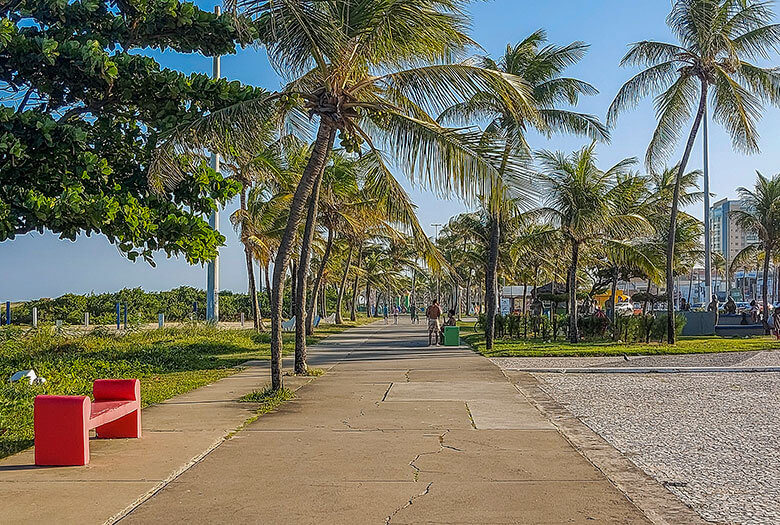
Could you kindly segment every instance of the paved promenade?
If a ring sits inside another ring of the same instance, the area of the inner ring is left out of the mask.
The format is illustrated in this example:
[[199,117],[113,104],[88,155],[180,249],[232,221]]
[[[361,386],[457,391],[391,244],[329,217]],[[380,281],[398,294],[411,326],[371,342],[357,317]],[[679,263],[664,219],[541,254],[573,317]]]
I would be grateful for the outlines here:
[[466,349],[426,348],[423,327],[372,325],[333,338],[312,361],[339,361],[327,374],[299,390],[296,399],[250,425],[127,516],[123,523],[156,523],[172,516],[192,522],[216,521],[240,523],[562,523],[609,522],[644,523],[645,518],[603,475],[569,445],[550,423],[509,383],[497,367]]
[[[249,417],[249,406],[233,402],[241,394],[263,385],[267,371],[262,363],[228,379],[145,410],[143,440],[92,441],[92,463],[86,468],[35,469],[30,451],[0,461],[0,514],[14,522],[104,523],[159,523],[173,520],[194,523],[569,523],[647,523],[653,509],[641,511],[562,435],[538,402],[521,393],[494,364],[464,348],[427,347],[424,326],[373,324],[347,331],[312,349],[310,365],[330,369],[326,375],[315,379],[285,378],[297,391],[296,398],[223,441],[223,437]],[[598,443],[596,448],[609,459],[608,447]]]

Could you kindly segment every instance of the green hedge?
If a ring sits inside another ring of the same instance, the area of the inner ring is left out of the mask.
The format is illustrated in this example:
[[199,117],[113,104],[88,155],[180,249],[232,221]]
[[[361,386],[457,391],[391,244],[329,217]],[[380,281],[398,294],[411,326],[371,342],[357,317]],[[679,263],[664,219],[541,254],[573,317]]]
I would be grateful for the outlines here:
[[[91,294],[86,295],[68,294],[52,299],[41,299],[13,304],[11,310],[12,324],[30,324],[32,320],[32,308],[37,306],[39,323],[52,323],[60,318],[66,324],[83,324],[85,313],[90,313],[90,324],[112,324],[116,322],[116,303],[120,302],[127,305],[128,323],[156,322],[159,313],[164,313],[167,321],[179,321],[188,320],[193,312],[193,303],[197,302],[198,308],[197,319],[203,320],[205,316],[206,295],[204,290],[184,286],[169,291],[153,292],[146,292],[140,288],[127,288],[113,293]],[[249,295],[223,291],[219,293],[220,301],[220,319],[226,321],[239,321],[242,311],[247,319],[251,318],[251,305]],[[269,311],[267,297],[264,292],[258,294],[261,313],[267,315]],[[5,324],[5,309],[3,305],[1,320]]]

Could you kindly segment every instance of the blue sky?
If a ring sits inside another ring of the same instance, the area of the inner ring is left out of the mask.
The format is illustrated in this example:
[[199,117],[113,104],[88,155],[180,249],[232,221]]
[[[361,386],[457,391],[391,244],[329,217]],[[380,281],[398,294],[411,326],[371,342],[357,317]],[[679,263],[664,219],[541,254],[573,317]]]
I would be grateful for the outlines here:
[[[559,0],[552,2],[520,0],[494,0],[472,4],[473,36],[489,55],[499,56],[508,43],[515,43],[540,27],[546,29],[551,43],[562,44],[581,39],[592,46],[583,62],[569,70],[569,74],[594,84],[600,91],[599,95],[582,100],[577,109],[605,118],[605,113],[617,90],[635,72],[617,67],[630,42],[646,39],[672,40],[664,20],[671,4],[664,0],[629,2],[622,0]],[[19,300],[41,297],[54,297],[67,292],[81,293],[109,291],[137,285],[149,290],[167,289],[182,285],[205,287],[205,269],[200,266],[190,266],[182,259],[166,259],[164,253],[158,254],[156,269],[141,261],[133,263],[123,258],[116,248],[100,236],[82,237],[75,242],[61,241],[54,235],[33,233],[0,244],[0,300]],[[736,187],[753,184],[756,169],[767,175],[780,172],[780,131],[779,110],[770,107],[760,125],[762,154],[745,156],[732,150],[729,137],[716,125],[711,126],[710,150],[712,190],[717,198],[736,197]],[[605,167],[627,157],[643,157],[655,123],[652,103],[648,100],[635,110],[624,115],[614,130],[612,143],[598,148],[600,162]],[[269,66],[263,50],[250,48],[222,59],[223,76],[270,89],[278,89],[283,83]],[[246,290],[246,272],[240,244],[227,219],[238,203],[232,202],[223,210],[221,231],[228,237],[221,258],[221,285],[223,289]],[[418,207],[421,222],[432,235],[434,223],[443,223],[466,208],[458,200],[441,201],[421,188],[413,188],[405,183]],[[185,72],[211,72],[211,59],[202,56],[152,53],[165,66]],[[555,137],[550,140],[533,134],[528,138],[534,148],[573,150],[585,144],[583,139],[572,137]],[[689,167],[700,168],[702,158],[698,141]],[[216,3],[204,1],[195,3],[210,10]],[[701,210],[692,208],[691,213],[701,217]]]

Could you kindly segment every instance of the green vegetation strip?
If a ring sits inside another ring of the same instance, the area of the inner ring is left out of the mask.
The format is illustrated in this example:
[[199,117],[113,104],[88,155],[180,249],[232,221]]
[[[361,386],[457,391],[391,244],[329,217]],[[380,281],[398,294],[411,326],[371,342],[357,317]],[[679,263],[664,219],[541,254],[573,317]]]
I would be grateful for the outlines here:
[[[194,324],[187,327],[132,331],[124,334],[100,327],[88,335],[55,334],[51,326],[34,331],[16,327],[0,328],[0,457],[10,455],[33,445],[33,397],[42,394],[65,395],[91,395],[93,380],[101,378],[141,378],[142,405],[147,406],[187,392],[238,372],[244,361],[270,359],[270,334],[244,330],[217,329],[205,324]],[[33,368],[37,375],[46,379],[43,385],[30,385],[25,380],[10,384],[7,380],[15,371]],[[315,336],[306,339],[310,345],[329,335],[337,333],[355,325],[351,323],[341,326],[329,325],[317,329]],[[294,333],[284,335],[286,354],[293,350]],[[360,318],[356,324],[368,322],[365,318]]]
[[262,390],[255,390],[243,396],[239,399],[240,402],[255,403],[260,403],[259,413],[266,413],[278,407],[282,403],[295,397],[294,391],[284,388],[277,390],[273,390],[270,386]]
[[714,337],[680,337],[676,345],[669,345],[657,343],[641,344],[636,343],[626,344],[620,342],[608,341],[585,342],[573,344],[561,339],[557,341],[512,339],[497,339],[489,352],[485,347],[484,334],[475,332],[473,326],[461,326],[461,332],[464,340],[476,351],[488,357],[568,357],[639,355],[659,355],[730,352],[773,350],[780,350],[780,342],[771,337],[729,338]]

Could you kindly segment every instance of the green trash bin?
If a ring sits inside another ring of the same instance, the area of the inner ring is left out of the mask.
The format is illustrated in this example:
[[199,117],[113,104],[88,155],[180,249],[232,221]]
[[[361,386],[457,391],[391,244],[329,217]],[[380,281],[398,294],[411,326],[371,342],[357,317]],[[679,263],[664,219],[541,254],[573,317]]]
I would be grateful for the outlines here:
[[459,335],[459,327],[455,326],[444,326],[444,346],[460,346]]

